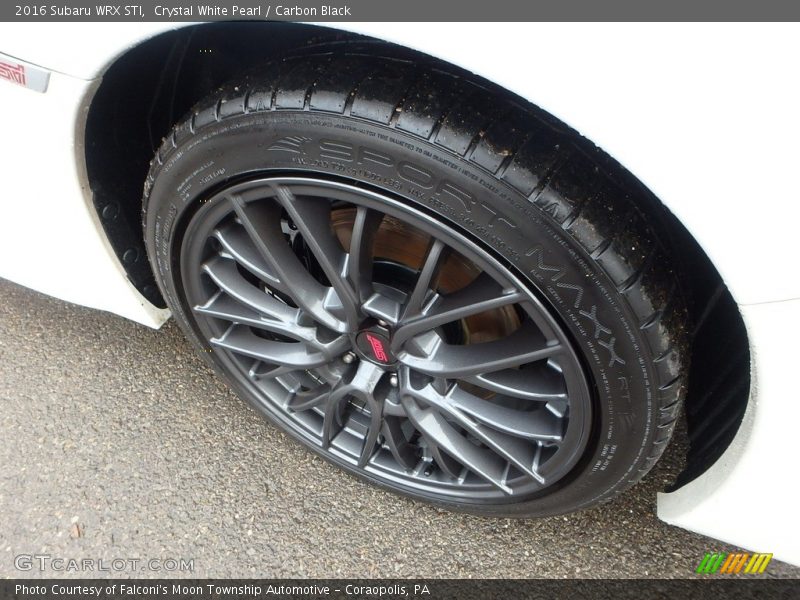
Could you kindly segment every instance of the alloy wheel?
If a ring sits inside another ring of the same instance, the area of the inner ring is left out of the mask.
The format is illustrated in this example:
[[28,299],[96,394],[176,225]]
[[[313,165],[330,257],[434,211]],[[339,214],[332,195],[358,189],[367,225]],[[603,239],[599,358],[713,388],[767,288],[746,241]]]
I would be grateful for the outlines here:
[[231,378],[249,390],[271,417],[302,441],[335,462],[403,492],[462,503],[513,503],[560,482],[580,460],[587,443],[592,415],[589,383],[568,336],[534,289],[485,248],[442,221],[385,194],[339,182],[297,177],[270,177],[230,185],[203,203],[188,221],[182,240],[180,267],[188,308],[200,333]]

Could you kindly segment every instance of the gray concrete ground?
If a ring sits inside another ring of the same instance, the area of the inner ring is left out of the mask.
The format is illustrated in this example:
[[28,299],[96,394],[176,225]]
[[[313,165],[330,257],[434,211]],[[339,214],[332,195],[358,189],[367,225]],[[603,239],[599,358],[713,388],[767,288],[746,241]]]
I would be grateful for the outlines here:
[[[655,517],[655,494],[676,475],[682,454],[680,445],[674,443],[658,467],[641,483],[614,503],[572,516],[526,521],[480,518],[447,512],[375,489],[337,470],[282,434],[229,392],[193,352],[174,323],[157,332],[112,315],[66,304],[0,280],[0,577],[60,576],[62,571],[16,570],[15,556],[45,554],[55,558],[104,559],[107,568],[113,559],[193,559],[194,572],[120,571],[120,576],[289,577],[690,577],[705,551],[730,549],[725,544],[666,525]],[[800,576],[799,569],[773,561],[767,572],[774,576]],[[69,572],[72,577],[94,574]]]

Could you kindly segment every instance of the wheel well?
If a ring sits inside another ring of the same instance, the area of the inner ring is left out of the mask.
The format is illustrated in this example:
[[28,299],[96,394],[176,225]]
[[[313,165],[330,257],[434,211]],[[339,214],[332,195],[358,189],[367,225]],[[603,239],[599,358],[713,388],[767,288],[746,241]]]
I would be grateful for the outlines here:
[[94,203],[105,231],[131,282],[151,302],[160,308],[165,306],[154,280],[144,248],[141,223],[141,202],[143,186],[151,160],[163,137],[196,103],[226,81],[289,51],[316,45],[342,43],[366,38],[336,30],[293,23],[269,22],[207,23],[181,28],[153,37],[123,54],[106,71],[90,105],[86,123],[86,166]]
[[688,445],[685,467],[667,491],[674,491],[701,475],[724,453],[737,433],[748,404],[751,384],[751,369],[749,341],[743,319],[736,303],[717,270],[695,240],[670,212],[672,240],[671,249],[678,261],[680,272],[689,301],[691,359],[687,397],[684,406]]
[[[208,23],[174,30],[148,40],[124,53],[107,70],[91,101],[86,124],[86,166],[95,208],[105,231],[132,284],[153,304],[163,308],[164,302],[158,290],[145,251],[141,223],[142,190],[151,159],[170,128],[200,100],[226,82],[292,50],[354,43],[379,44],[382,54],[399,58],[420,56],[411,50],[346,32],[303,24],[274,22]],[[624,185],[639,188],[648,200],[641,208],[676,262],[688,301],[692,331],[691,365],[685,411],[689,441],[687,464],[674,486],[679,487],[704,472],[726,449],[738,429],[748,401],[750,386],[750,362],[747,335],[738,308],[711,261],[681,223],[637,179],[609,157],[609,169],[624,181]]]

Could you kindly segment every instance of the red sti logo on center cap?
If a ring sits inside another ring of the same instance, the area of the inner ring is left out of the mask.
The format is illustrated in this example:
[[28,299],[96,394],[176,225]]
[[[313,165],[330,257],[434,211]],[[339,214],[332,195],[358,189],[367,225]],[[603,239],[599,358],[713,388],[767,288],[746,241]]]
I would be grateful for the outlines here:
[[370,334],[371,333],[366,333],[366,337],[371,347],[374,354],[376,360],[383,362],[388,362],[388,356],[384,348],[383,343],[381,339]]

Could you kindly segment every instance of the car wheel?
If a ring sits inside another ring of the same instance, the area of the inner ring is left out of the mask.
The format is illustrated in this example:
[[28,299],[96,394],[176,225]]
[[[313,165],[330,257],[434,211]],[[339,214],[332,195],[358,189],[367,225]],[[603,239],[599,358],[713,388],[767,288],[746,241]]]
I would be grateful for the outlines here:
[[533,516],[568,512],[609,499],[642,477],[658,459],[672,432],[686,380],[685,312],[668,253],[642,207],[642,190],[630,185],[612,161],[550,115],[488,84],[438,65],[332,53],[282,60],[207,97],[166,139],[156,155],[144,191],[144,227],[150,259],[164,297],[187,336],[238,393],[291,436],[345,470],[393,491],[453,508],[490,515]]

